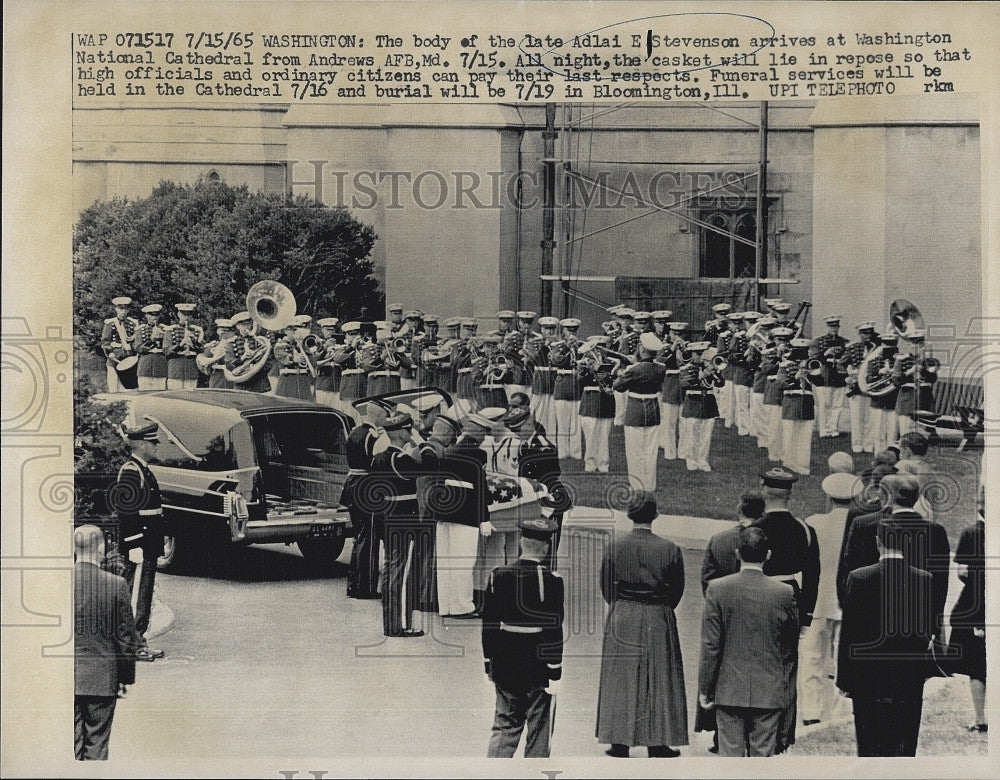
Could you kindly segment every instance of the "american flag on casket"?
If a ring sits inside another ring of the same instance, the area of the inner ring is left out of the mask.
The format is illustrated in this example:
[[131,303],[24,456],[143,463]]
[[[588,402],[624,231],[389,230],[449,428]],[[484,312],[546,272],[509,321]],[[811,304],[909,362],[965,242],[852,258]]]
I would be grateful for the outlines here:
[[489,519],[495,530],[505,532],[517,530],[518,518],[535,518],[541,515],[539,500],[548,493],[543,484],[531,479],[487,472],[486,477],[488,493],[488,503]]

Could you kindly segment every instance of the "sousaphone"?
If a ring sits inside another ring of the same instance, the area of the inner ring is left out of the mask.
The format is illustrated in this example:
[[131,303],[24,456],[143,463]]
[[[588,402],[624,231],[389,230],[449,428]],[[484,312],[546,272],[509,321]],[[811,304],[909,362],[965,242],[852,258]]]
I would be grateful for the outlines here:
[[[891,329],[902,339],[913,344],[922,344],[926,333],[923,317],[917,307],[907,299],[900,298],[893,301],[889,310],[889,322]],[[882,349],[872,349],[862,361],[858,371],[858,388],[864,394],[876,397],[887,395],[895,390],[896,386],[890,373],[883,371],[875,380],[868,382],[869,365],[874,361],[882,360]]]
[[[279,331],[289,325],[296,313],[296,300],[290,289],[280,283],[272,280],[264,280],[253,285],[249,291],[246,300],[247,309],[256,329]],[[241,363],[223,371],[225,379],[235,384],[241,384],[250,380],[262,370],[271,354],[271,344],[268,338],[255,333],[253,337],[256,343],[256,348],[249,353]]]

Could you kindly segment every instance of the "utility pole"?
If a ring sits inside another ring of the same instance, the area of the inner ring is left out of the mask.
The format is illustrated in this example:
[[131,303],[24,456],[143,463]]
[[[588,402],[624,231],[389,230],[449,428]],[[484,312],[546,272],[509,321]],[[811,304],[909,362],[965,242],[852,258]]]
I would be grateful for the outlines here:
[[[545,129],[542,134],[543,142],[543,165],[544,181],[542,223],[543,237],[541,243],[542,254],[541,261],[541,275],[550,277],[553,273],[554,235],[554,216],[556,185],[555,141],[558,135],[555,128],[556,112],[556,103],[545,103]],[[539,311],[541,316],[550,316],[552,303],[552,281],[542,279]]]
[[767,271],[768,234],[766,194],[767,190],[768,119],[768,101],[760,101],[759,152],[756,207],[756,251],[755,279],[754,308],[759,310],[761,298],[766,296],[767,292],[759,280],[766,277]]

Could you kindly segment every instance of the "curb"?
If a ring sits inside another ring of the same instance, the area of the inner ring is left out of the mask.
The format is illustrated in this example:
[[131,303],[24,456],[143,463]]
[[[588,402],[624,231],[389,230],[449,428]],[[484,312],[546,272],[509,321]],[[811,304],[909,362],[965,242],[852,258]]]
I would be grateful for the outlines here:
[[161,600],[154,593],[149,626],[146,632],[146,639],[148,640],[163,635],[173,627],[175,619],[175,614],[173,610]]

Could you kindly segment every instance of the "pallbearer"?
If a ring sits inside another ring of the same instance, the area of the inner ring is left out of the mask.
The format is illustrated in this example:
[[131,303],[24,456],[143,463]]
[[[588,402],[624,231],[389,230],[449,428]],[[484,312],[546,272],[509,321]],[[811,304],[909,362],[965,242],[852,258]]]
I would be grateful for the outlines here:
[[840,415],[844,402],[846,383],[846,373],[841,369],[840,362],[848,342],[839,333],[841,317],[833,315],[824,318],[827,329],[827,333],[815,339],[810,346],[809,359],[820,361],[823,370],[812,377],[815,390],[817,431],[820,438],[835,438],[839,436],[839,427]]
[[540,344],[529,347],[532,379],[531,407],[535,420],[541,425],[545,432],[554,434],[556,427],[552,397],[552,392],[554,385],[555,369],[550,362],[551,345],[557,340],[558,318],[546,316],[539,319],[542,340]]
[[194,359],[204,346],[205,336],[203,328],[190,320],[196,307],[195,303],[179,303],[175,305],[178,322],[167,329],[167,335],[164,340],[164,350],[167,361],[167,378],[166,383],[168,389],[196,389],[200,373]]
[[155,303],[147,305],[142,308],[146,321],[138,327],[133,335],[133,349],[139,355],[138,372],[138,390],[166,390],[167,366],[164,351],[164,340],[167,335],[167,331],[160,321],[162,309],[162,304]]
[[101,339],[101,346],[106,358],[108,392],[114,393],[136,388],[126,388],[121,385],[116,367],[119,362],[126,358],[136,358],[132,342],[134,334],[139,325],[138,321],[128,315],[133,300],[127,296],[116,296],[111,302],[115,310],[115,316],[104,320]]
[[687,343],[682,337],[682,333],[688,327],[688,322],[671,322],[668,326],[668,336],[656,360],[664,366],[665,376],[660,395],[660,446],[663,450],[664,458],[668,460],[676,459],[678,455],[677,447],[680,412],[684,399],[684,392],[680,385],[680,374],[682,353]]
[[379,597],[379,540],[375,533],[374,522],[375,501],[377,497],[376,485],[369,478],[375,444],[381,433],[381,428],[388,415],[386,409],[374,403],[368,403],[363,407],[364,419],[350,432],[345,445],[345,453],[349,470],[341,495],[341,503],[348,508],[354,535],[354,539],[347,580],[347,597],[359,599],[374,599]]
[[720,372],[705,357],[710,347],[707,341],[690,343],[687,347],[691,359],[681,371],[680,384],[685,394],[684,403],[681,414],[678,456],[685,459],[687,470],[712,471],[708,460],[714,421],[718,416],[718,406],[714,391],[723,385],[724,380]]
[[564,318],[560,323],[562,330],[562,346],[557,342],[550,350],[550,361],[556,368],[553,389],[553,402],[556,426],[555,432],[549,430],[549,435],[559,442],[563,456],[582,459],[581,431],[578,420],[578,409],[582,393],[576,372],[577,352],[580,345],[577,332],[581,322],[576,318]]
[[790,351],[782,397],[781,413],[782,437],[782,462],[785,467],[800,474],[810,474],[811,445],[815,414],[814,410],[815,404],[810,377],[818,375],[818,370],[811,370],[808,365],[809,339],[795,339],[790,342]]
[[634,489],[651,491],[655,490],[660,418],[659,395],[665,375],[665,367],[653,361],[664,345],[653,333],[643,333],[639,338],[639,361],[623,369],[612,385],[614,390],[627,393],[627,402],[624,416],[625,452],[630,482]]
[[859,374],[864,358],[877,346],[875,321],[865,321],[857,324],[858,339],[848,344],[840,364],[846,371],[846,395],[849,403],[852,447],[853,453],[874,452],[874,428],[869,416],[871,406],[868,398],[859,388]]

